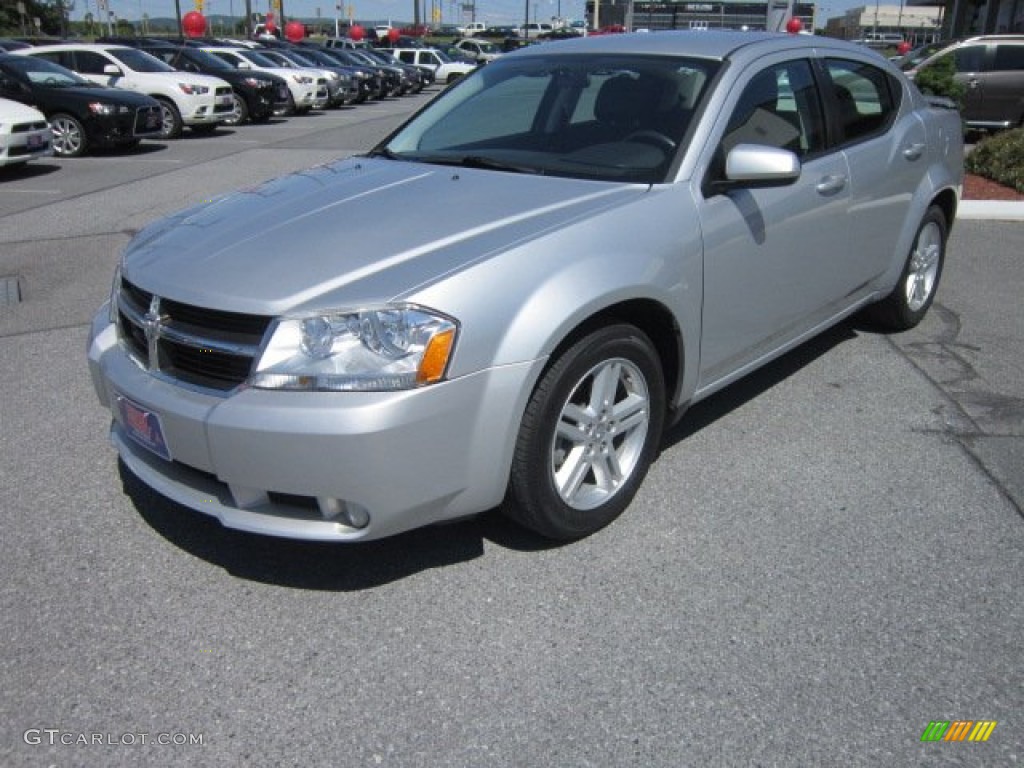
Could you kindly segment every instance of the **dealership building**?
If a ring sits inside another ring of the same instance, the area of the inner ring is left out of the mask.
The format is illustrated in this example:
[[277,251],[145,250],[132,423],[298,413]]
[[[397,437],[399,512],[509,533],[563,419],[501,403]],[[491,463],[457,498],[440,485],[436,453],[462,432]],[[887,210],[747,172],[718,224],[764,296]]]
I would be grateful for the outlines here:
[[[864,5],[833,19],[824,19],[827,10],[810,3],[793,3],[792,15],[800,20],[805,30],[825,29],[827,35],[847,39],[865,39],[872,35],[901,33],[911,42],[978,34],[1024,33],[1024,0],[948,0],[943,4],[930,0],[909,0],[899,5]],[[644,2],[640,0],[598,0],[598,26],[621,25],[629,29],[663,30],[668,29],[715,29],[720,28],[783,31],[789,16],[789,4],[781,0],[762,2],[747,2],[743,0],[688,0],[677,2]],[[593,27],[593,0],[587,2],[588,26]]]

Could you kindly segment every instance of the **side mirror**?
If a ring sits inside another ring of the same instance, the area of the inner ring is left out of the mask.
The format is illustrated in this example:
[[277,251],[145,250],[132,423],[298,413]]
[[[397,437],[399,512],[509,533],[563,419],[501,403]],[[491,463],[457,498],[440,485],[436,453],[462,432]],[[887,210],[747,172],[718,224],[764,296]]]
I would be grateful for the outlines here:
[[752,144],[738,144],[726,155],[725,170],[725,180],[732,186],[772,186],[790,184],[800,177],[801,165],[798,157],[791,151],[774,147]]
[[115,65],[109,63],[104,65],[103,70],[103,74],[115,77],[119,77],[123,75],[122,70]]

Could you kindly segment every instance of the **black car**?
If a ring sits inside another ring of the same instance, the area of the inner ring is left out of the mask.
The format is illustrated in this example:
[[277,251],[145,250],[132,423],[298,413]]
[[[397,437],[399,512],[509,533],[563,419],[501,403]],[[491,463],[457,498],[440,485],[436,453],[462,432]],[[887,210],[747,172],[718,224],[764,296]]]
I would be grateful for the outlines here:
[[33,106],[45,114],[51,125],[55,154],[64,157],[78,157],[93,148],[103,146],[132,147],[145,138],[160,139],[162,125],[162,112],[160,103],[148,96],[125,90],[98,85],[61,66],[40,58],[0,53],[0,96]]
[[179,70],[215,76],[226,81],[233,87],[234,110],[224,122],[227,125],[239,125],[247,121],[260,122],[268,120],[273,114],[285,111],[289,105],[289,88],[284,78],[269,72],[236,69],[223,60],[204,51],[190,46],[182,46],[143,44],[139,48]]

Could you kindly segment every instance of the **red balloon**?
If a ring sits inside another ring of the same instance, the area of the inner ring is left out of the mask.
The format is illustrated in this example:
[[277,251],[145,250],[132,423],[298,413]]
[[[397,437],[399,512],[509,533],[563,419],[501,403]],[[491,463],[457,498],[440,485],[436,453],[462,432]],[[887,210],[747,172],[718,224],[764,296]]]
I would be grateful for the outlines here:
[[271,19],[269,17],[264,26],[267,32],[274,34],[277,30],[277,24]]
[[185,36],[199,38],[206,32],[206,18],[200,13],[194,10],[185,14],[182,18],[182,26]]
[[305,27],[301,22],[293,20],[288,22],[285,27],[285,37],[292,42],[297,42],[303,39],[305,32]]
[[388,41],[393,44],[397,42],[400,36],[399,30],[395,28],[390,28],[387,33]]
[[786,31],[790,34],[799,34],[803,29],[803,24],[799,18],[793,17],[786,23]]
[[349,37],[353,40],[357,42],[363,40],[365,35],[365,31],[363,27],[359,25],[355,25],[350,28],[349,33]]
[[898,44],[897,49],[897,54],[904,55],[910,51],[912,46],[908,41],[903,41]]

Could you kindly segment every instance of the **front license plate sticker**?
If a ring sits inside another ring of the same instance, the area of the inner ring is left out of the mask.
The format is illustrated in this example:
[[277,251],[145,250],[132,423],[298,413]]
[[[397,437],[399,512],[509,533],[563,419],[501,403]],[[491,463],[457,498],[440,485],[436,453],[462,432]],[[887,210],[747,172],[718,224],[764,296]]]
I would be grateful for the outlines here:
[[122,426],[127,434],[138,444],[166,460],[172,460],[165,440],[159,415],[146,409],[123,396],[118,396],[117,400]]

